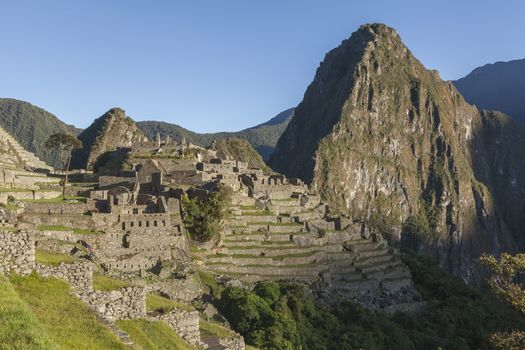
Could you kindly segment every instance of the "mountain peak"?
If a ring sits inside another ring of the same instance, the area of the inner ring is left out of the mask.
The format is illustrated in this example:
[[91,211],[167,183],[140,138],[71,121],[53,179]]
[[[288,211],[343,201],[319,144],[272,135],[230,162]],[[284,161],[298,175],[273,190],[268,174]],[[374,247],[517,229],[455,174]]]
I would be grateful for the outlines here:
[[[286,130],[279,140],[270,163],[274,170],[310,182],[328,204],[355,219],[371,223],[395,240],[405,240],[408,236],[401,236],[405,222],[418,221],[421,225],[417,231],[431,231],[436,234],[431,240],[440,244],[443,264],[468,279],[468,261],[457,260],[476,256],[497,246],[512,250],[514,242],[506,227],[492,220],[502,213],[512,213],[511,207],[518,205],[519,199],[513,195],[511,174],[495,173],[493,169],[503,169],[520,162],[500,154],[507,146],[492,150],[491,145],[506,133],[517,132],[517,136],[506,135],[506,139],[521,139],[519,130],[502,130],[505,124],[495,122],[493,114],[484,114],[466,102],[451,83],[444,82],[436,71],[427,70],[411,53],[394,30],[384,24],[368,24],[361,27],[339,46],[328,53],[322,62]],[[510,214],[504,219],[507,225],[519,228],[520,219]],[[483,237],[499,237],[499,244],[489,244]],[[519,169],[517,178],[523,178],[525,169]],[[478,208],[484,208],[488,216],[481,215]],[[449,242],[450,235],[457,237],[457,242]],[[515,186],[525,188],[525,184],[516,182]],[[421,245],[427,247],[432,243],[427,241]],[[497,203],[506,203],[497,209]]]
[[131,118],[126,115],[123,109],[114,107],[109,110],[96,120],[77,137],[83,142],[84,148],[73,153],[73,167],[91,169],[100,155],[115,150],[119,147],[124,147],[129,146],[143,136],[142,132]]

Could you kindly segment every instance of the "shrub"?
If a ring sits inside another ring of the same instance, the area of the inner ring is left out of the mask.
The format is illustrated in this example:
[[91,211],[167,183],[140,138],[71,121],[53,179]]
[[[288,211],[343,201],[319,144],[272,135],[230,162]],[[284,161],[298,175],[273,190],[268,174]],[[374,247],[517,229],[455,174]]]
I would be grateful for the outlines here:
[[205,199],[193,198],[191,199],[187,196],[183,196],[182,203],[185,215],[183,221],[190,234],[191,238],[199,242],[205,242],[209,241],[217,236],[222,228],[222,222],[228,207],[230,201],[231,191],[230,187],[221,186],[220,190],[212,193]]

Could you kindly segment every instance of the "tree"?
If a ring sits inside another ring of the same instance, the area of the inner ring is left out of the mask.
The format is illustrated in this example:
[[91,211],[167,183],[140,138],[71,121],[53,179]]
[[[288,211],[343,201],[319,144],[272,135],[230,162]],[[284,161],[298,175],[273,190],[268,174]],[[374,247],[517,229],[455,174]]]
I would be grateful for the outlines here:
[[222,221],[227,210],[231,195],[231,188],[225,186],[221,186],[219,191],[211,193],[205,199],[195,198],[190,199],[186,195],[182,197],[182,203],[184,211],[184,223],[190,234],[193,239],[200,242],[207,242],[214,238],[219,234],[223,227]]
[[[505,253],[498,259],[491,255],[484,255],[480,257],[480,261],[491,273],[487,280],[488,283],[493,292],[507,301],[516,309],[525,315],[525,290],[519,280],[520,275],[525,271],[525,254],[517,254],[513,256]],[[500,349],[523,349],[525,346],[525,332],[517,330],[510,332],[505,332],[495,333],[491,336],[490,340],[495,348]]]
[[71,159],[72,151],[76,149],[81,149],[83,146],[82,142],[75,137],[69,134],[60,132],[52,135],[48,138],[44,146],[48,149],[54,149],[58,151],[59,155],[59,159],[65,172],[65,178],[63,182],[62,197],[65,201],[65,191],[67,184],[68,180],[68,176]]

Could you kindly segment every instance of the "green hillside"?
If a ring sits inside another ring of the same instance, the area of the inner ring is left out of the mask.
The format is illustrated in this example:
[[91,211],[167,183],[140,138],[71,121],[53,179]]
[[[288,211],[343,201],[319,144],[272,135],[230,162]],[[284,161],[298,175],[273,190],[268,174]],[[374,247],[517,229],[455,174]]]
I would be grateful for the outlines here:
[[185,140],[201,146],[207,147],[215,140],[223,138],[240,138],[248,141],[265,160],[269,158],[279,138],[286,128],[294,113],[295,108],[291,108],[280,113],[276,116],[268,121],[259,125],[236,132],[229,132],[207,133],[202,134],[191,131],[178,125],[165,122],[153,121],[147,121],[137,122],[138,127],[150,138],[154,138],[158,131],[163,136],[168,135],[179,142],[184,138]]
[[43,145],[49,136],[57,132],[66,132],[77,135],[81,130],[66,124],[52,114],[27,102],[17,100],[8,98],[0,98],[0,126],[10,134],[27,150],[34,153],[41,159],[47,163],[54,166],[59,166],[58,157],[55,151],[46,149]]

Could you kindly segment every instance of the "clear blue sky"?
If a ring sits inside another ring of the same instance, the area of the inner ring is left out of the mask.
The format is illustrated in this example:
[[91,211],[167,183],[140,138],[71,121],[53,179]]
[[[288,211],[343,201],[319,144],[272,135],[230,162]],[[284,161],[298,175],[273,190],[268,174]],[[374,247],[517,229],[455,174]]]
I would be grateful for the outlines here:
[[279,112],[299,103],[325,53],[336,46],[363,23],[382,22],[394,27],[411,50],[427,67],[439,70],[444,79],[454,79],[465,75],[477,66],[501,60],[525,58],[525,27],[523,23],[525,0],[474,1],[350,1],[268,0],[264,1],[234,0],[143,1],[125,0],[32,0],[0,1],[0,96],[26,100],[51,112],[67,122],[83,128],[112,106],[123,107],[134,120],[156,119],[176,123],[196,131],[238,130],[265,121]]

